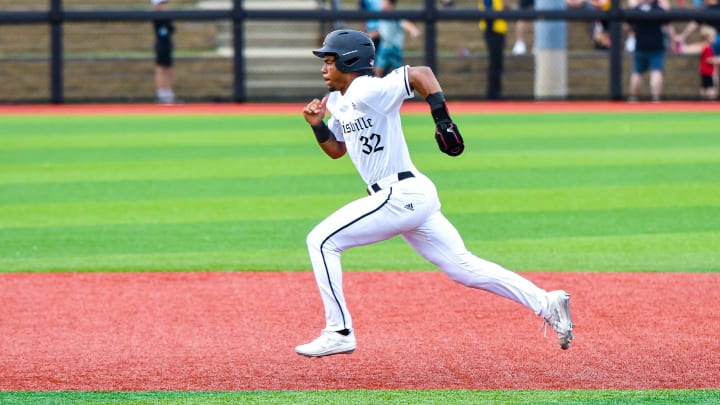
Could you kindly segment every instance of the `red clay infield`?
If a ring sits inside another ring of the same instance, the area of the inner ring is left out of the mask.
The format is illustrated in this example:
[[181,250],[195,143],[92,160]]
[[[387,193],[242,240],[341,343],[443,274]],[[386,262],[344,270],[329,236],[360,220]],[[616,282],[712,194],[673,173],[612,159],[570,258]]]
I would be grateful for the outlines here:
[[719,274],[633,273],[524,273],[532,280],[546,289],[564,288],[570,291],[576,338],[570,351],[561,351],[551,330],[544,340],[539,319],[518,304],[455,284],[439,272],[346,272],[345,283],[350,308],[354,312],[358,346],[354,354],[311,359],[294,354],[294,346],[315,337],[324,323],[320,301],[311,272],[191,272],[187,273],[108,273],[0,274],[0,390],[286,390],[345,389],[527,389],[602,388],[627,389],[720,387],[720,314],[717,303]]

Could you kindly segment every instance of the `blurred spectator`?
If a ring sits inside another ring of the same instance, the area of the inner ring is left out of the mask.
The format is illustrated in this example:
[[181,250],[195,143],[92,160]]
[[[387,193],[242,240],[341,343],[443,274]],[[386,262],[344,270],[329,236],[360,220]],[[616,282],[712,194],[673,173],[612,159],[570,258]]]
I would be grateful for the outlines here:
[[718,92],[718,67],[715,65],[720,63],[720,54],[715,53],[712,45],[716,42],[717,33],[714,28],[704,24],[700,29],[700,34],[702,38],[702,47],[700,55],[699,69],[701,84],[700,93],[702,99],[709,100],[716,100]]
[[[687,37],[699,28],[703,24],[711,26],[717,33],[720,32],[720,21],[708,21],[698,20],[696,21],[690,21],[681,32],[677,35],[676,40],[683,44],[683,48],[693,47],[693,45],[698,49],[684,49],[690,53],[697,53],[702,45],[698,44],[687,45],[685,44]],[[705,0],[704,10],[709,11],[720,11],[720,4],[718,0]],[[716,38],[712,44],[713,49],[716,55],[720,55],[720,39],[716,34]]]
[[[157,102],[165,104],[171,104],[177,101],[173,89],[174,82],[173,57],[174,46],[172,36],[175,31],[175,27],[172,21],[168,19],[155,19],[153,23],[155,39],[154,49],[155,53],[155,76],[156,98]],[[150,0],[156,10],[166,10],[167,6],[168,0]]]
[[[592,39],[593,39],[595,49],[608,50],[611,44],[609,33],[609,20],[601,19],[591,22]],[[611,6],[611,0],[590,0],[594,9],[604,11],[608,11]]]
[[[522,55],[527,53],[528,45],[527,47],[528,41],[529,33],[532,28],[532,22],[527,20],[517,20],[515,24],[516,40],[511,51],[513,55]],[[521,10],[529,10],[534,9],[535,4],[534,0],[518,0],[518,8]]]
[[[378,49],[380,40],[380,34],[378,29],[379,21],[378,19],[371,19],[366,21],[365,27],[365,31],[368,35],[373,41],[376,49]],[[382,4],[383,0],[359,0],[359,6],[360,10],[373,11],[382,11]]]
[[[373,41],[377,51],[379,49],[380,43],[380,35],[378,28],[379,20],[377,19],[366,20],[365,31]],[[382,11],[382,6],[383,0],[359,0],[359,10],[376,11]],[[448,8],[454,6],[455,2],[454,0],[440,0],[440,4],[444,7]]]
[[[626,24],[627,33],[627,37],[625,43],[625,48],[627,52],[633,53],[635,50],[636,41],[635,38],[634,33],[630,27]],[[659,0],[657,5],[666,10],[671,9],[670,0]],[[627,0],[627,4],[629,8],[635,8],[639,4],[639,0]]]
[[[502,83],[504,50],[505,46],[507,29],[507,22],[503,19],[489,19],[479,21],[479,27],[484,33],[488,56],[487,81],[486,97],[490,100],[498,100],[502,99]],[[482,10],[490,10],[499,11],[503,10],[505,6],[502,0],[479,0],[478,7]]]
[[[666,30],[670,32],[670,37],[674,37],[674,32],[669,20],[652,20],[639,18],[641,19],[628,19],[628,23],[635,39],[635,45],[633,55],[632,71],[630,79],[630,94],[629,101],[637,101],[639,91],[643,83],[643,74],[649,72],[650,91],[653,102],[659,102],[662,94],[664,66],[667,48],[667,37]],[[666,9],[660,6],[657,0],[639,0],[633,10],[645,13],[665,13]]]
[[[608,33],[608,20],[596,20],[594,21],[590,21],[589,30],[589,35],[595,49],[601,50],[605,50],[609,49],[610,43],[610,39]],[[566,3],[569,10],[609,10],[611,4],[609,0],[566,0]]]
[[[375,72],[376,76],[382,77],[389,72],[399,67],[403,66],[403,54],[405,34],[406,30],[411,37],[416,37],[420,35],[420,31],[415,24],[408,20],[386,19],[379,19],[378,30],[380,39],[376,54],[375,65]],[[397,0],[382,0],[382,11],[390,11],[396,9]]]

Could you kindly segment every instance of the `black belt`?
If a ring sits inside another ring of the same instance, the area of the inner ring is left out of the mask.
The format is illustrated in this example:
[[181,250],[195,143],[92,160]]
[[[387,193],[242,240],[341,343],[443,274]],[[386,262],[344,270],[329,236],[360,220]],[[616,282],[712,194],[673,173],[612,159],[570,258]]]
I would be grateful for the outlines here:
[[[409,171],[403,171],[405,172],[401,172],[397,173],[397,177],[398,181],[401,181],[406,179],[415,177],[413,173]],[[369,188],[375,193],[381,190],[380,184],[379,186],[378,183],[373,183]]]

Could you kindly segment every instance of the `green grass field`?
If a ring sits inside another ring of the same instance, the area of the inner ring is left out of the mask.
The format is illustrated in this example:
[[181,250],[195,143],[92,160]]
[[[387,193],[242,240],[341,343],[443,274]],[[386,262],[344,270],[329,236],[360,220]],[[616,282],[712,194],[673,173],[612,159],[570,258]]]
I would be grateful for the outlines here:
[[0,393],[0,400],[4,404],[20,405],[43,403],[72,405],[89,404],[137,405],[166,404],[198,404],[209,405],[232,404],[287,404],[328,405],[341,403],[352,404],[395,404],[399,405],[416,404],[420,405],[443,404],[589,404],[606,405],[629,404],[651,404],[655,405],[676,404],[716,404],[720,396],[716,390],[641,390],[631,391],[617,390],[515,391],[476,391],[454,390],[410,391],[373,391],[353,390],[351,391],[281,392],[144,392],[140,393],[128,392],[118,393],[100,392]]
[[[305,235],[319,221],[342,204],[364,195],[364,186],[347,158],[334,161],[323,155],[300,115],[257,116],[0,116],[0,272],[111,271],[307,271],[310,267],[305,247]],[[472,252],[517,271],[719,272],[720,260],[720,116],[712,113],[576,113],[568,114],[454,114],[468,146],[464,155],[453,159],[439,152],[432,136],[432,121],[428,115],[405,115],[404,122],[414,164],[437,183],[446,216],[456,225]],[[507,403],[714,403],[720,395],[717,390],[665,391],[582,391],[484,391],[268,393],[36,393],[0,392],[0,403],[335,403]],[[347,270],[435,270],[397,238],[347,252],[342,260]]]

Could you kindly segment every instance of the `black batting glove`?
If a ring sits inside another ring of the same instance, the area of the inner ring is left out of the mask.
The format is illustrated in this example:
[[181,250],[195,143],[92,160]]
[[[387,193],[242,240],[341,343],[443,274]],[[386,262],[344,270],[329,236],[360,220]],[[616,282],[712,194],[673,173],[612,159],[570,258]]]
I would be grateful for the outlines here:
[[459,156],[464,150],[464,141],[457,127],[452,121],[449,116],[444,96],[442,92],[436,92],[428,96],[426,100],[430,106],[433,119],[436,125],[435,136],[439,148],[442,152],[452,156]]
[[452,121],[446,120],[448,121],[441,121],[436,124],[435,137],[439,148],[442,152],[452,156],[459,156],[464,150],[464,141],[456,125]]

